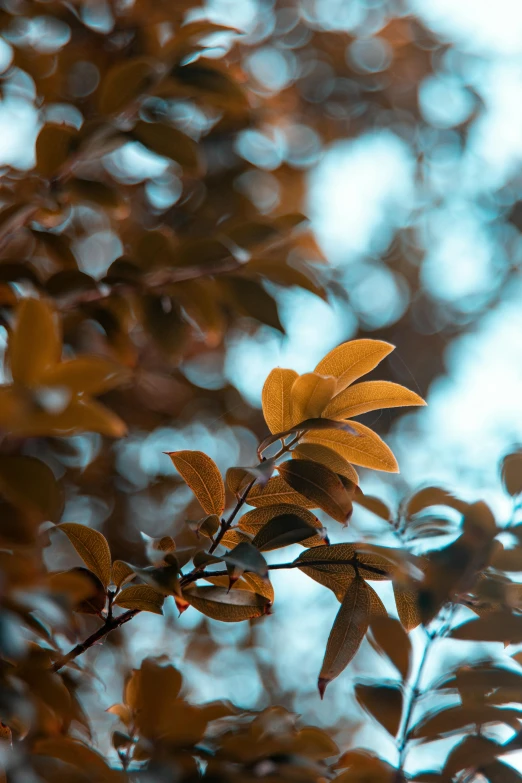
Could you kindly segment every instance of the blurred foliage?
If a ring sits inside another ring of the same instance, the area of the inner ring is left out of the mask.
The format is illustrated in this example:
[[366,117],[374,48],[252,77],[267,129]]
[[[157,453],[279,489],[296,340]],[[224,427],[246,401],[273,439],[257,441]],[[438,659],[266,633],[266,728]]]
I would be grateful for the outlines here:
[[[429,128],[418,90],[431,75],[445,71],[450,48],[397,3],[260,2],[255,22],[245,31],[214,21],[211,11],[193,1],[8,0],[0,3],[3,49],[2,96],[28,102],[39,110],[34,165],[26,170],[4,166],[0,186],[0,324],[5,346],[0,392],[0,764],[7,781],[215,781],[284,780],[394,783],[436,780],[510,782],[521,775],[499,758],[520,748],[522,615],[520,510],[522,455],[516,450],[502,464],[502,483],[515,508],[509,525],[502,527],[484,502],[467,503],[441,487],[422,488],[394,508],[362,492],[356,466],[395,474],[398,462],[378,433],[353,417],[386,408],[424,404],[420,395],[404,387],[406,369],[384,362],[380,380],[358,381],[400,345],[423,395],[442,369],[444,345],[496,301],[516,269],[514,265],[483,295],[443,304],[422,283],[425,243],[421,218],[389,236],[367,267],[385,269],[406,303],[371,341],[372,321],[356,308],[349,273],[327,266],[305,217],[308,171],[333,142],[388,128],[409,145],[416,163],[416,178],[435,204],[440,195],[433,184],[429,158],[441,145],[463,145],[482,105],[471,84],[464,84],[473,107],[451,130]],[[376,652],[370,678],[357,678],[344,725],[308,727],[294,715],[293,694],[280,687],[271,662],[258,655],[258,633],[276,598],[269,574],[277,570],[307,575],[340,601],[317,680],[321,697],[366,643]],[[339,304],[358,319],[360,338],[333,349],[310,373],[274,368],[264,385],[261,417],[222,376],[230,341],[242,334],[285,333],[279,302],[286,287]],[[193,704],[178,671],[163,657],[146,657],[134,671],[126,623],[139,627],[148,613],[175,627],[172,607],[204,617],[191,631],[183,628],[186,664],[205,668],[217,651],[214,621],[248,625],[236,657],[252,655],[271,706],[259,711],[224,702]],[[357,728],[376,721],[396,744],[357,749]],[[125,679],[122,699],[100,720],[99,679],[112,688]],[[330,543],[331,530],[350,521],[354,503],[370,515],[367,530],[342,529],[340,543]],[[304,549],[289,562],[274,562],[270,553],[296,543]],[[517,227],[521,221],[506,198],[494,214]],[[340,28],[347,7],[360,18],[351,34]],[[446,739],[442,754],[423,747]],[[112,746],[102,735],[112,726]]]

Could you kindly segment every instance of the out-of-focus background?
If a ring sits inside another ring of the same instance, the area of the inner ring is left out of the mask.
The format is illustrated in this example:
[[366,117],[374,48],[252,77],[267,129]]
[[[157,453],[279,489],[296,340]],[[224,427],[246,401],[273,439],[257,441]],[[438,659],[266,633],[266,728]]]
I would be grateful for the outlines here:
[[[64,519],[94,525],[118,542],[123,518],[127,527],[120,555],[131,560],[133,543],[143,548],[143,537],[165,534],[186,515],[189,491],[173,480],[174,470],[164,450],[204,449],[224,471],[232,465],[254,463],[257,439],[265,432],[259,409],[263,381],[274,365],[309,371],[326,352],[340,342],[362,336],[388,340],[398,347],[373,375],[404,384],[427,397],[428,408],[368,414],[362,419],[384,437],[399,458],[401,476],[361,472],[363,490],[394,503],[414,488],[432,483],[446,486],[467,499],[485,498],[502,521],[512,510],[499,489],[498,462],[522,437],[522,236],[522,5],[514,0],[461,0],[389,0],[303,0],[289,3],[265,0],[216,0],[190,14],[237,27],[241,34],[213,34],[204,55],[214,60],[231,55],[263,109],[256,126],[239,129],[232,140],[235,160],[241,161],[233,188],[262,215],[302,210],[310,219],[316,242],[303,243],[301,253],[326,257],[328,266],[318,266],[329,291],[327,301],[301,288],[265,284],[278,301],[284,332],[240,318],[218,346],[203,342],[183,358],[178,381],[159,377],[140,388],[145,407],[157,396],[180,399],[174,411],[161,402],[151,408],[160,415],[133,422],[128,436],[112,446],[111,469],[117,473],[116,495],[104,495],[99,435],[76,436],[53,457],[55,470],[78,469],[83,492],[70,495]],[[256,623],[220,624],[189,610],[178,620],[174,604],[166,601],[166,619],[146,614],[124,629],[125,644],[112,640],[88,653],[101,678],[96,690],[106,706],[120,699],[121,680],[104,675],[117,669],[113,662],[123,654],[128,666],[137,665],[144,655],[164,653],[181,666],[195,700],[227,698],[248,708],[283,702],[316,724],[339,728],[341,739],[371,744],[367,721],[354,705],[346,715],[353,678],[375,664],[375,653],[365,641],[354,663],[319,703],[315,680],[337,604],[335,597],[299,572],[273,575],[277,598],[272,616]],[[42,118],[31,79],[19,64],[4,82],[0,113],[0,164],[22,173],[33,166],[35,140]],[[168,214],[184,196],[181,183],[167,160],[131,142],[106,156],[104,166],[118,180],[142,185],[156,215]],[[41,15],[10,26],[0,47],[0,61],[7,69],[16,45],[48,58],[68,43],[70,33],[41,3]],[[122,253],[121,241],[108,225],[90,215],[74,248],[80,268],[99,278]],[[77,97],[96,88],[97,70],[87,57],[70,65],[70,91]],[[349,530],[330,529],[332,542],[381,533],[372,516],[359,507]],[[187,104],[178,104],[177,122],[203,133],[212,119]],[[112,24],[111,1],[90,3],[90,28],[104,33]],[[46,106],[46,118],[60,119],[67,108],[59,102]],[[95,723],[101,740],[112,719],[106,716]],[[71,552],[54,553],[55,565],[69,565]],[[69,108],[69,124],[82,121]],[[293,550],[271,558],[291,560]]]

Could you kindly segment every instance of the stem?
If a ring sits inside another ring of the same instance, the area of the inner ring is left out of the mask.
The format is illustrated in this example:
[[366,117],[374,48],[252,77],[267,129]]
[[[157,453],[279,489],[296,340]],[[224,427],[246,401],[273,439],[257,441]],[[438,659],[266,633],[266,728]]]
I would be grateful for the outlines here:
[[119,616],[111,619],[107,619],[105,623],[83,642],[77,645],[61,658],[56,661],[51,667],[51,671],[58,672],[63,666],[83,653],[97,642],[106,636],[110,632],[132,619],[141,610],[135,609],[131,609]]
[[238,500],[227,521],[222,520],[221,527],[208,552],[210,555],[214,552],[220,543],[225,534],[230,528],[235,518],[246,501],[248,494],[257,479],[254,478],[247,486]]

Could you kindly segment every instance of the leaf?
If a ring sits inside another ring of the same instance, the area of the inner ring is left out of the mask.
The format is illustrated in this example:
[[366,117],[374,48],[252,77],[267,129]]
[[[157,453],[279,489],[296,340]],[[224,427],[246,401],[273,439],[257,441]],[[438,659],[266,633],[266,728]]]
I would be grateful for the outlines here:
[[51,469],[43,462],[30,456],[12,454],[0,456],[0,490],[2,495],[12,503],[23,508],[36,515],[38,522],[48,521],[57,522],[62,513],[64,505],[64,494]]
[[39,739],[35,742],[32,749],[35,754],[49,757],[54,760],[59,760],[82,772],[83,776],[103,783],[123,783],[121,771],[111,769],[101,755],[81,742],[77,740],[62,736],[50,737],[52,738]]
[[325,375],[331,375],[337,379],[337,391],[339,392],[361,376],[366,374],[376,367],[395,347],[390,344],[382,341],[367,339],[360,339],[347,342],[337,347],[327,354],[315,368],[315,372]]
[[361,577],[356,576],[348,587],[333,625],[328,639],[325,654],[318,681],[319,692],[322,698],[328,684],[342,672],[350,662],[356,653],[362,641],[367,630],[370,617],[370,598],[366,583]]
[[480,767],[491,761],[498,755],[502,754],[502,747],[491,740],[481,736],[471,736],[466,737],[454,747],[446,760],[443,770],[444,775],[451,779],[460,771],[466,769]]
[[268,574],[268,567],[265,559],[260,552],[261,547],[258,547],[254,539],[253,543],[241,542],[226,555],[221,558],[227,565],[240,570],[240,572],[252,572],[257,574],[262,577],[266,578]]
[[307,419],[320,417],[335,391],[336,385],[336,379],[332,377],[325,377],[317,373],[312,372],[297,377],[292,386],[291,391],[291,424],[294,425]]
[[234,307],[240,314],[250,317],[283,333],[285,332],[280,320],[276,300],[264,288],[261,284],[256,281],[230,275],[226,275],[220,282],[226,292],[231,299]]
[[61,167],[67,160],[73,150],[74,142],[77,131],[71,126],[48,123],[41,128],[36,141],[36,169],[40,175],[46,178],[50,178],[56,175]]
[[114,604],[127,609],[136,609],[161,615],[163,614],[162,607],[164,600],[164,596],[152,587],[146,584],[144,585],[132,585],[124,589],[114,600]]
[[230,586],[228,576],[219,576],[213,577],[209,575],[205,577],[205,580],[216,586],[223,587],[234,590],[236,589],[249,590],[266,598],[271,605],[274,601],[274,590],[271,582],[252,572],[245,572]]
[[411,665],[412,651],[412,647],[408,635],[399,621],[390,617],[377,617],[371,620],[371,632],[378,648],[386,655],[401,674],[403,681],[407,680]]
[[415,493],[409,500],[405,509],[406,516],[410,517],[427,508],[435,506],[448,506],[463,514],[467,511],[469,504],[461,501],[449,492],[439,487],[426,487]]
[[55,314],[50,306],[42,300],[31,298],[21,299],[16,311],[15,323],[9,339],[9,360],[12,377],[15,382],[27,386],[33,386],[37,385],[45,372],[60,360],[61,352],[61,337]]
[[485,775],[489,783],[520,783],[522,778],[518,771],[511,766],[497,759],[486,766],[481,767],[481,774]]
[[199,166],[198,146],[194,140],[174,127],[163,123],[138,121],[130,134],[158,155],[172,159],[188,170],[197,170]]
[[391,767],[388,763],[383,761],[371,752],[358,750],[350,750],[342,755],[334,768],[339,769],[348,768],[348,771],[335,778],[335,783],[402,783],[402,781],[397,775],[397,770]]
[[441,735],[463,730],[466,726],[473,725],[481,726],[490,723],[507,723],[512,726],[517,725],[516,720],[520,713],[515,709],[500,709],[493,706],[481,704],[468,706],[462,705],[451,707],[444,707],[436,712],[425,714],[408,734],[410,738],[430,740]]
[[248,504],[255,507],[264,507],[272,505],[285,503],[299,505],[308,509],[317,507],[317,504],[307,498],[294,490],[285,482],[281,476],[273,476],[263,488],[255,484],[249,493],[247,500]]
[[490,612],[482,617],[476,618],[462,624],[451,631],[450,636],[455,639],[474,641],[497,642],[508,642],[515,643],[522,642],[522,616],[513,614],[507,610],[499,610]]
[[502,462],[501,470],[502,482],[509,495],[516,498],[522,491],[522,451],[518,451],[505,456]]
[[313,431],[318,430],[339,430],[352,433],[352,435],[356,435],[355,430],[351,423],[337,421],[320,418],[307,419],[291,427],[284,431],[272,434],[263,440],[258,447],[257,453],[260,458],[263,451],[278,440],[283,440],[289,435],[297,433],[303,433],[309,430]]
[[376,470],[395,473],[399,472],[398,464],[392,452],[379,436],[367,427],[358,422],[350,421],[350,426],[356,431],[356,435],[349,432],[330,428],[324,431],[309,431],[303,438],[303,442],[322,445],[334,450],[351,463]]
[[388,618],[388,613],[384,604],[376,591],[371,585],[367,584],[370,596],[370,626],[372,626],[375,621],[382,618]]
[[229,591],[222,587],[195,587],[191,586],[182,592],[188,602],[204,615],[223,622],[236,622],[259,617],[267,613],[270,603],[265,597],[249,591],[237,589]]
[[294,370],[279,368],[275,368],[268,375],[262,390],[262,408],[265,421],[271,433],[276,433],[284,431],[292,425],[291,414],[291,405],[290,392],[294,381],[298,378],[298,374]]
[[414,392],[398,384],[386,381],[368,381],[351,386],[334,397],[324,409],[323,414],[326,418],[339,419],[351,418],[370,411],[387,408],[410,406],[422,406],[426,405],[425,401]]
[[111,579],[111,556],[108,543],[105,537],[98,531],[83,525],[75,523],[61,523],[56,528],[62,530],[67,536],[77,552],[91,571],[93,571],[98,577],[106,589],[109,584]]
[[226,484],[228,489],[237,497],[239,497],[251,481],[252,478],[247,469],[242,467],[230,467],[226,473]]
[[106,599],[106,590],[96,575],[84,567],[78,567],[69,570],[50,574],[48,580],[50,589],[54,592],[62,593],[69,599],[72,609],[81,613],[99,615],[105,607]]
[[306,509],[294,504],[286,504],[282,503],[255,509],[248,512],[242,516],[238,524],[240,529],[255,536],[258,534],[262,527],[275,517],[287,514],[299,517],[303,523],[321,532],[315,533],[312,537],[296,542],[306,547],[322,546],[325,542],[323,534],[322,536],[323,527],[320,521],[316,516]]
[[[345,476],[355,484],[359,485],[359,476],[351,464],[335,451],[327,447],[318,444],[308,443],[298,443],[292,451],[292,458],[299,459],[312,460],[321,463],[337,474]],[[357,502],[360,502],[356,496]]]
[[397,563],[396,556],[399,550],[367,544],[354,544],[356,552],[359,571],[363,578],[378,581],[389,580],[393,571],[394,571]]
[[216,514],[221,517],[225,507],[225,487],[219,469],[212,459],[200,451],[190,451],[166,452],[187,484],[193,491],[205,512],[209,514]]
[[[353,565],[344,561],[355,561],[355,548],[350,544],[340,544],[320,547],[303,551],[294,562],[304,564],[298,566],[300,570],[316,581],[332,590],[338,599],[342,601],[355,576],[355,570]],[[317,565],[317,561],[329,561],[323,562]]]
[[230,549],[236,546],[240,543],[244,542],[249,543],[251,542],[251,537],[243,533],[237,529],[229,529],[223,536],[221,540],[221,544],[226,547]]
[[319,463],[302,460],[291,460],[278,466],[279,473],[287,484],[321,508],[334,519],[345,525],[353,512],[352,498],[337,475],[327,467]]
[[354,687],[357,700],[394,738],[399,730],[402,712],[403,698],[401,689],[397,686],[393,685],[374,685],[358,684]]
[[361,506],[375,515],[388,522],[392,522],[392,512],[386,504],[378,498],[358,492],[354,497],[354,501]]
[[130,373],[128,369],[102,357],[94,356],[82,356],[55,365],[47,369],[41,377],[42,385],[49,386],[66,387],[74,394],[83,394],[94,395],[103,394],[120,385],[130,378]]
[[314,536],[316,529],[307,524],[299,515],[287,514],[282,514],[271,519],[255,536],[251,544],[261,551],[269,551],[293,544],[301,542]]
[[416,592],[407,588],[394,583],[393,588],[397,611],[401,622],[405,630],[408,632],[420,625],[421,621]]
[[319,761],[335,756],[339,755],[339,748],[327,732],[315,727],[309,726],[298,731],[292,743],[292,751],[298,755],[311,759]]
[[136,574],[132,567],[122,560],[116,560],[112,565],[111,578],[111,582],[116,585],[117,588],[120,588],[128,582],[133,580],[135,578]]
[[151,61],[146,58],[136,58],[119,61],[106,72],[99,88],[98,101],[98,109],[101,114],[112,114],[121,112],[134,100],[140,96],[152,83],[152,68]]

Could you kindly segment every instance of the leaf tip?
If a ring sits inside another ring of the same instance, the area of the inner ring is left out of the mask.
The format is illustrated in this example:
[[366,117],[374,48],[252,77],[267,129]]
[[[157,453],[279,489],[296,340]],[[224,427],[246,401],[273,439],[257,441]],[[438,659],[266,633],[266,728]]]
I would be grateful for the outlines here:
[[326,678],[322,678],[320,677],[319,676],[317,685],[319,693],[321,700],[323,700],[327,685],[329,684],[330,680]]

